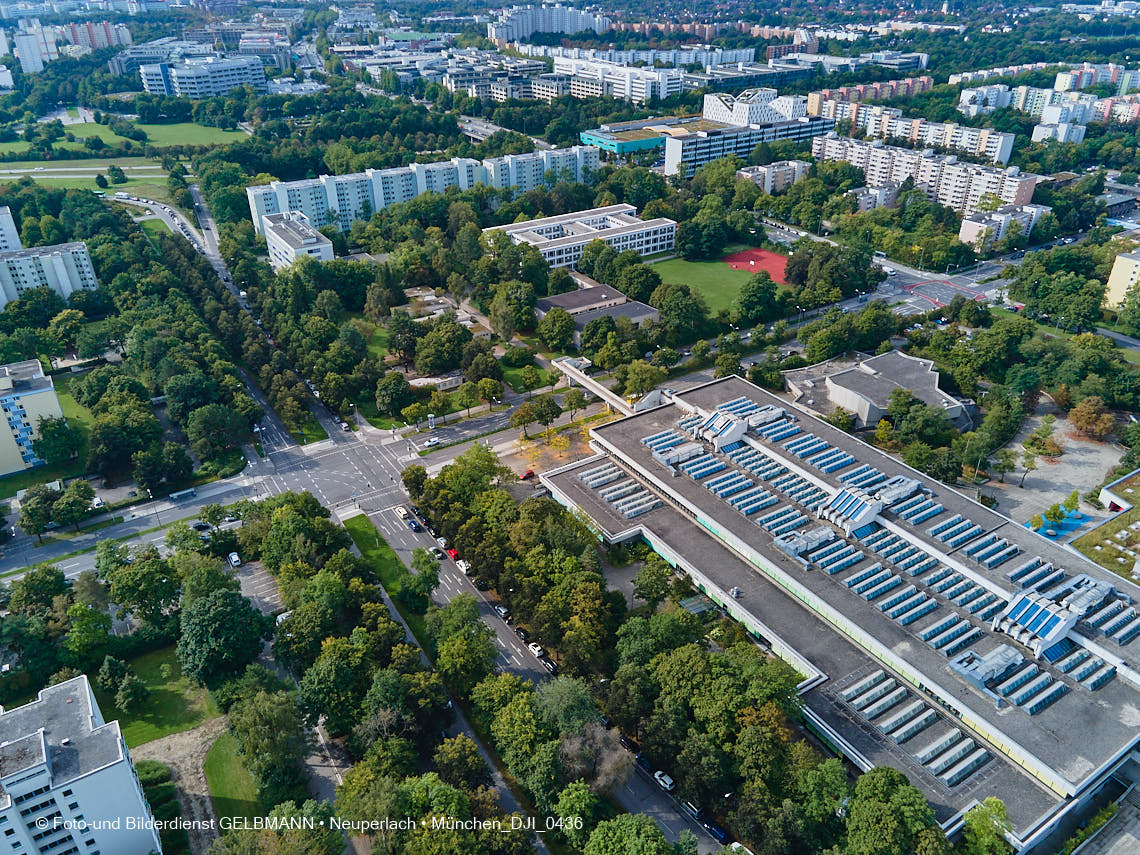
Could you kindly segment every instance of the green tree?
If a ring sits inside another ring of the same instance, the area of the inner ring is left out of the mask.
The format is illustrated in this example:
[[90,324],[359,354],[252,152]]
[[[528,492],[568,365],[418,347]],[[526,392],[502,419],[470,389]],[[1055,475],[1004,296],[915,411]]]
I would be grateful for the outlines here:
[[658,554],[654,553],[649,556],[644,565],[635,577],[633,590],[635,595],[646,602],[651,612],[656,610],[658,605],[666,599],[673,576],[669,566]]
[[453,399],[456,406],[466,410],[469,417],[470,415],[470,408],[478,404],[480,400],[480,396],[478,388],[476,384],[471,382],[465,382],[455,391]]
[[1001,449],[997,453],[993,466],[995,471],[999,474],[999,482],[1004,483],[1004,478],[1006,474],[1015,470],[1017,465],[1017,456],[1012,450],[1006,449]]
[[629,855],[633,853],[640,855],[674,855],[673,845],[668,842],[660,828],[649,816],[642,814],[621,814],[615,818],[599,823],[591,834],[583,850],[583,855]]
[[644,360],[636,359],[629,363],[626,373],[625,386],[625,393],[632,396],[640,396],[646,394],[654,389],[663,382],[668,376],[666,371]]
[[1053,504],[1043,513],[1044,519],[1050,523],[1057,524],[1061,522],[1064,518],[1064,512],[1059,504]]
[[428,478],[426,468],[417,464],[411,464],[404,469],[401,475],[401,479],[411,498],[418,501],[423,494],[424,488]]
[[108,614],[96,610],[88,605],[76,603],[70,606],[67,612],[69,628],[63,642],[64,646],[71,654],[77,664],[86,667],[102,659],[107,647],[112,620]]
[[585,781],[579,779],[569,784],[562,790],[554,807],[554,813],[563,820],[562,834],[570,845],[580,849],[585,846],[601,815],[602,804],[598,796],[593,793]]
[[75,457],[83,447],[83,435],[78,431],[72,429],[63,417],[41,417],[37,424],[36,434],[33,440],[33,449],[37,457],[52,465],[63,463]]
[[584,410],[588,405],[585,393],[581,390],[577,388],[570,388],[563,396],[563,407],[569,414],[572,422],[576,411]]
[[215,686],[240,670],[258,657],[263,641],[272,631],[272,621],[255,609],[245,597],[233,591],[221,590],[195,601],[181,615],[181,634],[176,647],[183,672],[197,684]]
[[107,176],[112,184],[125,184],[127,181],[127,177],[122,168],[115,164],[110,164],[107,169]]
[[444,739],[436,749],[433,759],[433,764],[441,779],[452,786],[469,791],[492,784],[490,770],[480,753],[477,745],[465,734],[461,733],[455,737]]
[[1041,514],[1036,514],[1031,517],[1030,522],[1031,527],[1036,531],[1040,529],[1044,526],[1044,519]]
[[575,326],[573,318],[566,310],[559,307],[554,307],[547,312],[538,324],[536,331],[539,338],[553,351],[566,351],[572,342]]
[[146,683],[133,674],[128,674],[120,683],[115,694],[115,705],[121,710],[128,712],[133,712],[149,697],[150,691]]
[[1029,472],[1036,470],[1037,466],[1036,457],[1033,452],[1026,450],[1022,458],[1023,472],[1018,486],[1023,488],[1025,479]]
[[192,411],[188,418],[186,430],[188,440],[191,446],[200,457],[207,459],[216,459],[227,451],[238,448],[249,436],[249,426],[241,414],[230,408],[220,404],[209,404]]
[[323,717],[329,732],[337,735],[349,732],[361,719],[361,708],[369,683],[369,666],[362,649],[343,637],[327,638],[314,664],[305,673],[299,686],[299,698],[309,720],[315,723]]
[[525,439],[529,438],[527,431],[528,426],[537,422],[537,417],[534,406],[528,401],[526,401],[515,408],[510,417],[509,422],[509,426],[515,428],[521,428],[522,432],[522,437]]
[[520,379],[524,388],[528,393],[542,385],[543,377],[540,371],[533,365],[528,365],[523,367],[520,373]]
[[967,812],[964,819],[964,830],[961,850],[964,855],[1006,855],[1013,850],[1004,836],[1012,830],[1006,807],[1000,798],[990,796]]
[[918,841],[924,832],[932,831],[941,836],[935,822],[933,810],[921,792],[911,785],[902,773],[888,767],[878,767],[862,775],[857,781],[854,795],[848,807],[846,826],[847,834],[847,852],[851,855],[913,855],[919,850]]
[[308,749],[300,712],[293,696],[284,692],[269,693],[261,691],[255,695],[234,705],[229,711],[229,725],[237,741],[246,766],[256,781],[263,804],[280,802],[304,792],[304,778],[300,765]]
[[503,391],[502,383],[498,380],[487,377],[478,381],[477,385],[477,389],[480,399],[485,401],[490,407],[494,401],[502,397]]
[[403,408],[400,412],[400,416],[407,424],[417,426],[427,418],[428,412],[424,404],[419,402],[415,402]]
[[42,543],[42,535],[51,523],[54,504],[60,493],[49,490],[45,487],[30,489],[21,501],[18,519],[18,524],[26,533],[37,537],[38,542]]

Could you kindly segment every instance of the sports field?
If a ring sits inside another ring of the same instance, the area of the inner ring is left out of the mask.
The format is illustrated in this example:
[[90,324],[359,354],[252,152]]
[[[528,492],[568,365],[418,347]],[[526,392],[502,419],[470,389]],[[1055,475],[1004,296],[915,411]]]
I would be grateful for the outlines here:
[[[754,249],[740,249],[719,260],[693,261],[676,258],[651,264],[665,283],[689,285],[695,291],[703,296],[711,312],[715,313],[721,309],[730,307],[744,284],[760,269],[766,269],[775,281],[783,283],[783,271],[786,258],[775,253]],[[739,256],[747,256],[743,268],[726,262]],[[748,264],[749,257],[755,261],[758,257],[757,252],[767,256],[762,267],[759,260],[754,267]],[[778,266],[779,278],[771,271]]]
[[722,260],[731,268],[754,274],[762,270],[766,271],[774,281],[780,284],[786,284],[785,271],[787,260],[786,256],[767,250],[753,248],[726,255]]

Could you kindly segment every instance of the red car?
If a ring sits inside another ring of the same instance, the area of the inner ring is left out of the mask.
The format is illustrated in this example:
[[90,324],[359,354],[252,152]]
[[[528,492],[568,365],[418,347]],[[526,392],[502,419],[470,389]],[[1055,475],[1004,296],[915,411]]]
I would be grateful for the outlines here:
[[521,475],[520,476],[520,480],[529,480],[535,477],[535,474],[533,470],[528,470]]
[[453,548],[446,550],[449,557],[454,561],[458,560],[458,553],[456,549]]

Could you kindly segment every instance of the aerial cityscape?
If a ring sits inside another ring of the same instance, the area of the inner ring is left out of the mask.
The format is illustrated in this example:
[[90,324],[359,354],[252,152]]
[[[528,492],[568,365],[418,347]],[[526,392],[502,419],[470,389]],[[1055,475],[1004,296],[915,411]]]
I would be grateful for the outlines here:
[[0,430],[0,854],[50,855],[1140,855],[1140,2],[674,3],[301,2],[285,0],[0,0],[0,406],[8,431]]

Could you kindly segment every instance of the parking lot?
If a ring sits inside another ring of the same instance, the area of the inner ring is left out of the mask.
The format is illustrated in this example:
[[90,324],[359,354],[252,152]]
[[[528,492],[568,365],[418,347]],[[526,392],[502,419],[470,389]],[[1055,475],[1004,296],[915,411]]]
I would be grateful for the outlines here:
[[236,570],[241,587],[241,593],[252,601],[255,607],[264,614],[274,614],[282,611],[283,605],[276,581],[269,573],[260,562],[246,562]]

